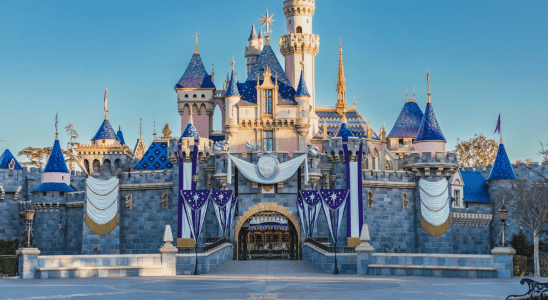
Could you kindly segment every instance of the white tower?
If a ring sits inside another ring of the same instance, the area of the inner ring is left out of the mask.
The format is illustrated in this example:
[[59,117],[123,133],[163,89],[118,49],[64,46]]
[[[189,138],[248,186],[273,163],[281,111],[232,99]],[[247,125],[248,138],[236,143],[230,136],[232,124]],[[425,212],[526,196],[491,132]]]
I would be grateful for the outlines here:
[[304,77],[311,97],[312,115],[315,115],[315,80],[314,76],[315,70],[315,65],[314,60],[319,50],[319,36],[312,33],[312,23],[315,7],[315,0],[286,0],[284,3],[284,13],[286,17],[286,22],[287,34],[280,37],[280,50],[285,58],[285,71],[292,85],[296,88],[299,84],[301,70],[304,70]]
[[248,38],[249,45],[245,47],[245,56],[247,59],[247,77],[250,73],[259,56],[263,48],[263,41],[262,32],[259,37],[253,24],[249,40]]

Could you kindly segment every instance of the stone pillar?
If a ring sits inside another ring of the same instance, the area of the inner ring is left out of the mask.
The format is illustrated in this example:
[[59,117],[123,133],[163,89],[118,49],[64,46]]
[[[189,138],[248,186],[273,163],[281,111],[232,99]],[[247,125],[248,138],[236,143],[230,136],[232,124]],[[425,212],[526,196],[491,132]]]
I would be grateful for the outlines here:
[[22,248],[15,251],[19,259],[19,263],[18,272],[21,279],[32,279],[36,278],[36,269],[38,266],[38,255],[40,254],[40,250],[36,248]]
[[354,249],[357,253],[357,274],[362,275],[368,275],[368,267],[371,263],[371,257],[375,250],[370,243],[370,237],[368,227],[365,223],[362,227],[362,230],[360,238],[360,244]]
[[176,276],[176,254],[178,251],[178,249],[172,245],[173,239],[172,233],[170,225],[166,225],[164,235],[164,240],[165,244],[158,250],[161,254],[161,262],[163,270],[163,276]]
[[497,278],[511,278],[514,276],[513,271],[513,257],[517,251],[510,247],[495,247],[491,252],[494,256],[494,265],[496,269]]

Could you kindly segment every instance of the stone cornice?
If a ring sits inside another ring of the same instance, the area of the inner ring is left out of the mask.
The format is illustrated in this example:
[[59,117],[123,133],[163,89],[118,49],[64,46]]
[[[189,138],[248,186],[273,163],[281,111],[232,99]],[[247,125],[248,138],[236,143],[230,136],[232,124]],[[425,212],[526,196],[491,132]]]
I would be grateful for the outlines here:
[[412,189],[416,188],[416,183],[414,182],[407,182],[387,181],[363,181],[363,187],[376,188],[395,188],[408,189]]
[[75,201],[73,202],[68,202],[65,204],[66,208],[79,208],[84,207],[84,201]]
[[452,221],[455,224],[460,225],[483,226],[487,226],[491,223],[493,216],[492,214],[483,214],[461,213],[457,213],[453,212],[455,213],[451,213]]
[[173,183],[171,182],[166,182],[164,183],[148,183],[128,184],[124,184],[120,185],[120,190],[123,191],[127,191],[148,190],[169,189],[173,189]]

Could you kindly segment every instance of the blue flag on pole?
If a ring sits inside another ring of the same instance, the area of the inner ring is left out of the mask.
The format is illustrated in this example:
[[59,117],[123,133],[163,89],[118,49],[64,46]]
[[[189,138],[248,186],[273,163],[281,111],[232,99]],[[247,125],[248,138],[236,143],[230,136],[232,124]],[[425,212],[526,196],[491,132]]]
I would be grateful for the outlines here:
[[496,133],[497,133],[497,130],[500,134],[501,121],[501,117],[499,112],[499,115],[495,131],[493,132]]

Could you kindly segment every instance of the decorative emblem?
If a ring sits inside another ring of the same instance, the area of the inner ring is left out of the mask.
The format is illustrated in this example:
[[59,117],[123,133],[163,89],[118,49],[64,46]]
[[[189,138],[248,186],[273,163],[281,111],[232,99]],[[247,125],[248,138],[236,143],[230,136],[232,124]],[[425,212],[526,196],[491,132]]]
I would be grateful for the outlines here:
[[279,167],[279,163],[277,159],[274,155],[270,154],[264,154],[258,161],[257,166],[257,170],[260,175],[266,179],[269,179],[276,175],[278,172]]

